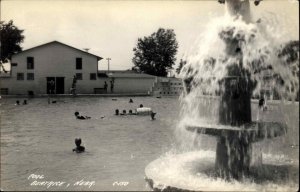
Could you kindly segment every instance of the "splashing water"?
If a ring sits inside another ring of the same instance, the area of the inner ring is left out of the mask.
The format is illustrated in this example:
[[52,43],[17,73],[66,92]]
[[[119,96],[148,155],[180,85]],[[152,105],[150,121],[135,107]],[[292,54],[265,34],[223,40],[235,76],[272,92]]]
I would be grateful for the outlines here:
[[[248,1],[227,0],[228,6],[224,17],[212,19],[200,37],[200,39],[186,56],[186,63],[179,74],[184,81],[185,93],[180,96],[181,105],[180,118],[175,134],[181,145],[177,150],[177,154],[168,154],[150,163],[145,170],[147,177],[151,178],[152,188],[172,190],[172,187],[179,189],[214,191],[220,190],[237,191],[291,191],[298,187],[299,169],[293,162],[280,167],[281,163],[285,161],[280,154],[278,162],[271,162],[278,156],[263,152],[262,148],[267,147],[274,144],[260,146],[257,143],[253,149],[253,154],[258,153],[255,158],[251,160],[251,142],[246,142],[247,137],[243,137],[239,134],[226,134],[226,131],[241,131],[243,124],[251,123],[251,104],[250,97],[255,98],[263,96],[266,86],[271,93],[268,98],[272,99],[273,95],[288,100],[295,100],[299,91],[299,43],[295,41],[287,41],[286,33],[278,24],[277,16],[270,18],[266,16],[252,23]],[[219,171],[228,170],[233,174],[244,173],[235,170],[235,164],[239,164],[241,169],[248,168],[249,163],[239,163],[252,160],[250,173],[241,176],[234,176],[235,180],[226,180]],[[219,136],[216,150],[216,142],[209,140],[213,137],[202,134],[196,130],[187,132],[187,126],[218,129]],[[222,114],[227,112],[232,116],[228,119],[237,119],[234,126],[230,120],[220,121]],[[244,7],[229,7],[238,2]],[[250,113],[242,113],[245,108],[249,109]],[[228,140],[235,141],[232,145],[228,145]],[[249,106],[243,105],[244,101],[249,102]],[[222,138],[226,140],[227,144],[222,144]],[[244,116],[246,119],[240,119],[236,116]],[[227,149],[228,159],[224,158]],[[228,164],[229,168],[222,169]],[[276,114],[276,118],[283,116]],[[229,84],[225,81],[230,78]],[[238,96],[235,98],[235,90]],[[290,157],[286,157],[288,162]],[[225,103],[227,98],[229,102]],[[231,110],[222,110],[227,108]],[[237,14],[239,11],[242,15]]]
[[[276,18],[272,18],[264,17],[256,22],[248,23],[244,21],[242,17],[233,17],[226,13],[224,17],[213,19],[207,26],[205,31],[201,35],[199,43],[197,43],[192,51],[186,55],[187,64],[182,69],[180,75],[185,80],[186,90],[187,94],[181,97],[182,105],[182,116],[185,121],[193,119],[198,119],[206,113],[200,112],[205,108],[198,106],[201,104],[199,97],[208,96],[219,96],[222,89],[220,83],[225,77],[236,76],[246,79],[246,86],[250,86],[252,97],[259,97],[267,88],[270,92],[270,100],[274,95],[283,99],[295,100],[299,95],[299,46],[298,42],[292,42],[286,43],[286,36],[283,29],[280,30]],[[211,104],[211,100],[205,102],[206,107]],[[215,115],[209,114],[210,118]]]

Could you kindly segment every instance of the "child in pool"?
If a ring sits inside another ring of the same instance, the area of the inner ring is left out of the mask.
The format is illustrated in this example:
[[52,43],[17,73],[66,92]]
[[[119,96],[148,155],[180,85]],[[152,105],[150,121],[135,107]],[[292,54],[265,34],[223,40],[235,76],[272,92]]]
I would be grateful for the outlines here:
[[267,106],[264,98],[261,98],[259,101],[259,108],[264,111],[267,110]]
[[132,111],[130,108],[129,113],[129,115],[137,115],[137,113]]
[[84,120],[89,119],[92,117],[85,116],[81,116],[80,117],[79,112],[75,112],[74,115],[75,115],[77,119]]
[[120,112],[120,115],[126,115],[126,110],[123,110],[121,114]]
[[75,140],[76,148],[73,149],[73,153],[75,150],[75,152],[80,153],[85,151],[85,147],[79,145],[81,145],[81,138],[76,138]]
[[150,116],[151,114],[151,120],[155,120],[156,118],[155,117],[156,113],[152,112],[151,112]]

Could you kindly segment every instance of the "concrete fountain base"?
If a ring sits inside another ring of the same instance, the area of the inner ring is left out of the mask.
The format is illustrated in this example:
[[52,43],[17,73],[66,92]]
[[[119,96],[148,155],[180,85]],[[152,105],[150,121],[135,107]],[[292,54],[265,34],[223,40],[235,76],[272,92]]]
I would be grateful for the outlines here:
[[250,177],[246,178],[241,181],[233,180],[229,182],[216,176],[217,174],[215,170],[215,152],[211,151],[197,151],[195,152],[190,152],[174,155],[169,155],[158,159],[150,163],[145,170],[146,180],[152,189],[156,191],[237,191],[293,191],[297,190],[299,186],[297,181],[291,179],[286,175],[292,170],[299,173],[299,167],[287,159],[279,158],[274,155],[263,155],[263,164],[258,167],[254,167]]
[[287,127],[285,123],[273,122],[250,122],[237,127],[222,125],[203,124],[199,123],[198,125],[187,125],[186,128],[189,131],[195,132],[199,134],[206,134],[217,137],[217,142],[215,166],[216,170],[218,170],[219,176],[228,180],[235,179],[240,180],[245,176],[249,175],[250,171],[250,165],[252,154],[252,143],[269,138],[274,138],[280,136],[285,135],[287,131]]

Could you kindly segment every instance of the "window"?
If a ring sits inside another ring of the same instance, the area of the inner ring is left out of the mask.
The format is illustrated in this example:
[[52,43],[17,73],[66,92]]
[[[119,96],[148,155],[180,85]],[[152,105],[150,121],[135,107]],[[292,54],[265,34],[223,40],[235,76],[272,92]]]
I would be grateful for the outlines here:
[[11,63],[11,66],[14,67],[18,65],[17,63]]
[[0,90],[0,94],[3,95],[8,95],[8,88],[1,88]]
[[82,80],[82,73],[76,73],[76,79],[78,80]]
[[17,80],[24,80],[24,73],[17,73]]
[[32,57],[27,57],[27,69],[34,69],[34,58]]
[[34,80],[34,73],[27,73],[27,80]]
[[90,73],[90,80],[96,80],[96,73]]
[[82,68],[82,58],[76,58],[76,68],[77,70],[81,70]]

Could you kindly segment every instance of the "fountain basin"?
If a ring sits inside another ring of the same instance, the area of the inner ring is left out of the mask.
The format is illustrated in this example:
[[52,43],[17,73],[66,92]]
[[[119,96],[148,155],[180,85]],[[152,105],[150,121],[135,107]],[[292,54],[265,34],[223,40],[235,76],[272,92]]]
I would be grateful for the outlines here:
[[205,124],[200,124],[196,125],[190,124],[186,124],[186,129],[189,131],[196,132],[200,134],[205,134],[213,136],[222,137],[229,137],[236,136],[236,138],[242,138],[246,139],[246,137],[249,142],[255,142],[280,136],[285,135],[287,132],[287,126],[285,123],[277,122],[268,122],[256,121],[249,123],[245,123],[244,125],[240,126],[230,126],[218,124],[219,125]]
[[227,180],[236,179],[241,180],[244,176],[248,176],[250,172],[250,164],[252,156],[252,143],[268,138],[272,138],[286,134],[287,130],[287,126],[283,123],[275,122],[265,122],[260,121],[256,122],[246,123],[241,126],[215,125],[206,124],[190,125],[186,125],[186,129],[189,131],[194,131],[200,134],[206,134],[218,137],[217,138],[217,145],[216,152],[215,169],[219,171],[219,176]]
[[262,165],[256,166],[252,166],[252,171],[249,178],[245,178],[241,181],[233,180],[229,182],[224,179],[215,176],[216,174],[214,160],[216,156],[214,151],[209,151],[201,150],[199,151],[193,151],[180,154],[168,155],[155,160],[146,166],[145,170],[146,180],[150,186],[155,191],[235,191],[295,191],[299,188],[297,177],[293,178],[287,176],[288,173],[292,171],[298,173],[299,169],[298,162],[290,160],[288,157],[280,155],[263,154]]

